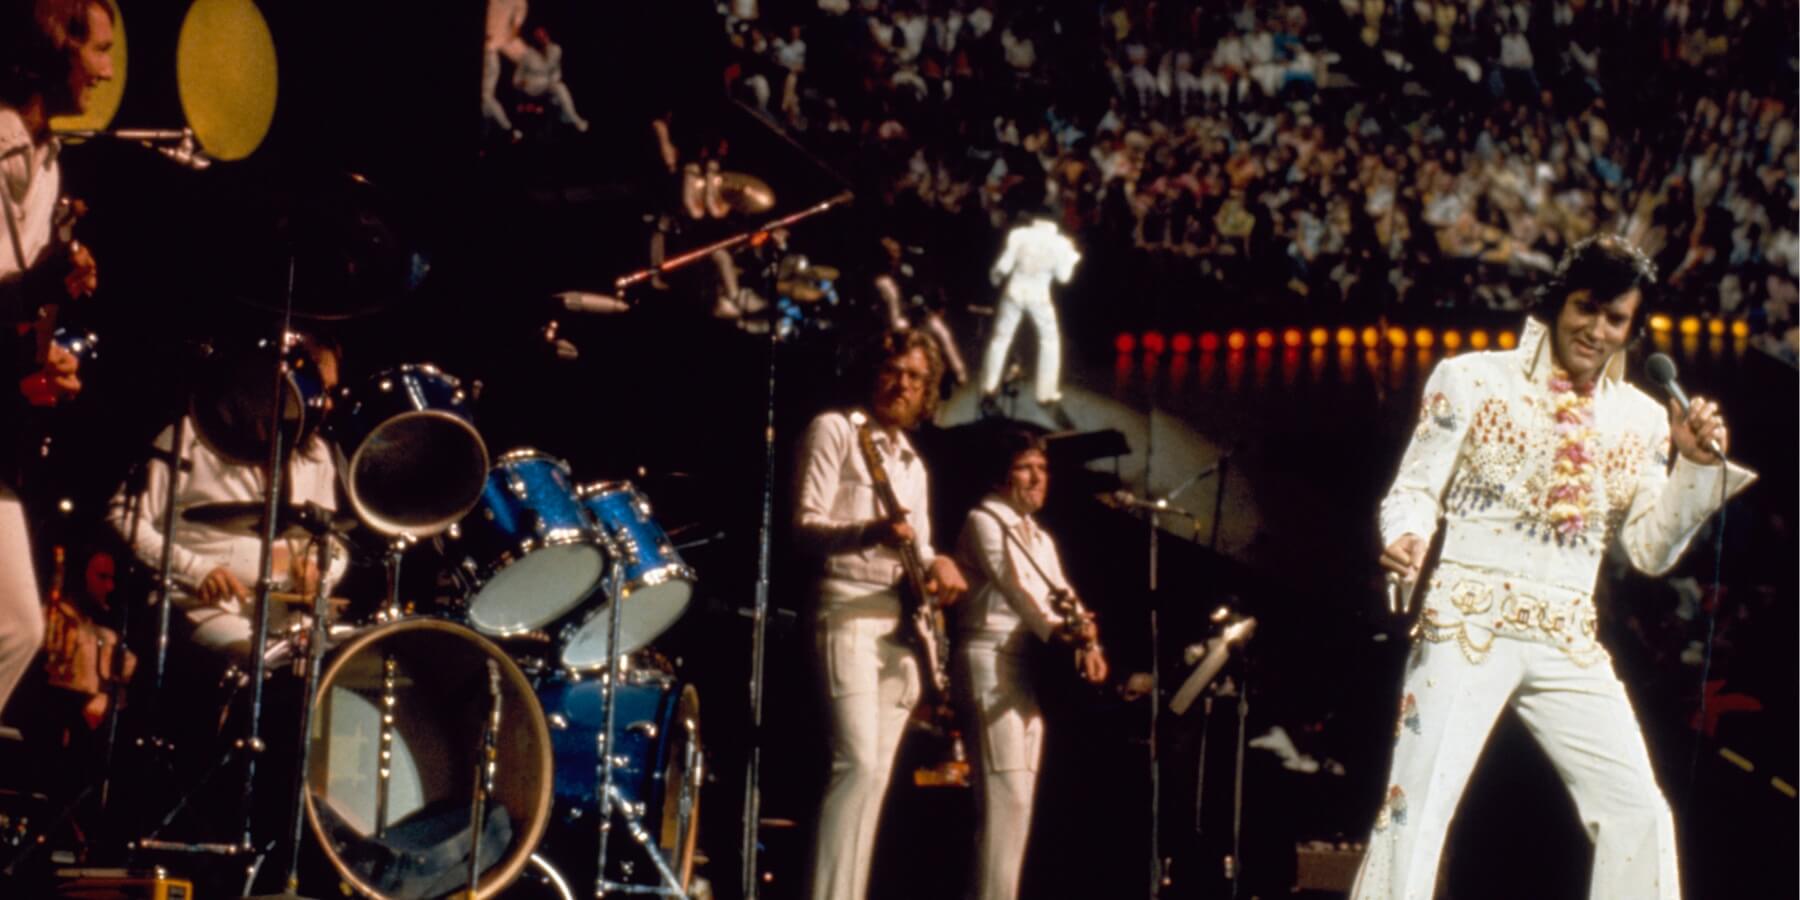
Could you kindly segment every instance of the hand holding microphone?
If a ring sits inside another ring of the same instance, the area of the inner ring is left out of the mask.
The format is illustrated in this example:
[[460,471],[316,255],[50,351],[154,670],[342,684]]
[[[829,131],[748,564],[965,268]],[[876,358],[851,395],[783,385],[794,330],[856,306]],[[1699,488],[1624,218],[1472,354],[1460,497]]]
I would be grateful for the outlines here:
[[1666,354],[1654,353],[1645,362],[1646,375],[1668,393],[1671,422],[1671,437],[1679,452],[1693,462],[1704,465],[1717,465],[1727,456],[1728,435],[1716,403],[1705,398],[1695,398],[1691,402],[1676,380],[1677,370],[1674,362]]

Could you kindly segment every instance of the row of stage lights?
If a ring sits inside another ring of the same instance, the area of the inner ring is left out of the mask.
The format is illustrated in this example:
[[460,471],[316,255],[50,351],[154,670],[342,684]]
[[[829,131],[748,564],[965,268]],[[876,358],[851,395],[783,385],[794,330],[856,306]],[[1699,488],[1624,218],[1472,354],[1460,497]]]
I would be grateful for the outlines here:
[[[1247,349],[1270,350],[1278,345],[1293,350],[1307,345],[1322,349],[1334,343],[1345,350],[1359,345],[1370,350],[1384,344],[1397,350],[1412,346],[1425,351],[1440,346],[1446,351],[1455,352],[1466,346],[1473,350],[1484,350],[1492,346],[1510,350],[1517,340],[1513,332],[1502,330],[1492,334],[1482,328],[1468,330],[1388,327],[1365,326],[1359,329],[1342,325],[1334,330],[1322,327],[1253,330],[1207,331],[1192,335],[1180,331],[1170,336],[1152,329],[1139,335],[1119,333],[1113,343],[1119,354],[1129,354],[1140,349],[1147,354],[1158,355],[1170,350],[1181,355],[1198,349],[1200,353],[1235,352]],[[1718,339],[1729,333],[1735,340],[1744,340],[1749,334],[1747,322],[1688,316],[1677,320],[1659,313],[1647,321],[1652,334],[1661,339],[1676,331],[1684,337],[1695,337],[1703,332]]]

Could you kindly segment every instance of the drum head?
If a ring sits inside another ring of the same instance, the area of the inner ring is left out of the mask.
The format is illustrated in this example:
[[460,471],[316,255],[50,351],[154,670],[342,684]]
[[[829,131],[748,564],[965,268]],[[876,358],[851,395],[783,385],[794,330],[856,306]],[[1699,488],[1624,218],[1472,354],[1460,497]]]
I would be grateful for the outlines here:
[[426,537],[442,531],[471,511],[478,500],[488,473],[488,458],[485,445],[472,425],[456,415],[436,410],[416,410],[395,415],[376,425],[351,454],[343,480],[354,510],[372,528],[382,533]]
[[[692,594],[693,585],[689,581],[676,579],[629,591],[620,607],[620,654],[632,653],[647,646],[677,622],[685,612]],[[610,625],[609,604],[600,603],[576,626],[565,635],[562,662],[568,668],[584,671],[606,666],[610,655],[607,651]]]
[[576,607],[600,579],[604,568],[604,556],[593,544],[575,543],[540,548],[502,567],[484,583],[469,603],[469,623],[479,631],[497,635],[511,635],[545,626]]
[[397,899],[445,896],[466,886],[478,771],[486,729],[498,693],[500,720],[496,735],[492,790],[479,833],[481,870],[476,897],[497,896],[519,874],[542,837],[551,814],[552,745],[540,704],[523,674],[497,647],[464,627],[438,620],[414,618],[374,628],[350,640],[335,652],[323,670],[311,725],[305,796],[306,816],[313,835],[340,876],[365,896]]

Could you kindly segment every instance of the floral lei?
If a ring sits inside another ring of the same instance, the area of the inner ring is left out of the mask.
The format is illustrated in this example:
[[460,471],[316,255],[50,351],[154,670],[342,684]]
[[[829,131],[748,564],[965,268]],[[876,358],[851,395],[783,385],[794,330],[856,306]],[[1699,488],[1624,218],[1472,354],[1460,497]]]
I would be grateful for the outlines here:
[[1592,469],[1595,459],[1589,445],[1594,436],[1593,384],[1578,389],[1566,374],[1557,371],[1550,380],[1554,406],[1555,428],[1558,438],[1550,487],[1547,494],[1549,518],[1559,542],[1575,540],[1586,530],[1586,512],[1592,488]]

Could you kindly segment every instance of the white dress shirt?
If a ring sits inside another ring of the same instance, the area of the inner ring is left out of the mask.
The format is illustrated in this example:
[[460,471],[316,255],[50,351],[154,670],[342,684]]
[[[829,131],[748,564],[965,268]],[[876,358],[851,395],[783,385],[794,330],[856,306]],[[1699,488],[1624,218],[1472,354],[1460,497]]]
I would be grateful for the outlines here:
[[[171,577],[190,602],[197,586],[215,567],[224,566],[246,587],[254,590],[259,574],[261,542],[257,536],[187,521],[181,513],[194,506],[224,502],[263,502],[265,489],[260,467],[237,464],[221,457],[197,437],[191,418],[184,429],[181,476],[177,486]],[[168,466],[159,462],[149,465],[145,486],[138,499],[139,520],[133,540],[127,499],[122,490],[114,499],[108,521],[131,543],[134,551],[145,564],[153,567],[161,563],[163,514],[168,488]],[[336,510],[335,467],[326,444],[315,438],[308,447],[294,454],[285,480],[288,497],[296,504],[312,503],[329,510]],[[342,575],[348,563],[343,553],[334,552],[324,580],[328,591]],[[167,452],[174,428],[167,428],[155,439],[156,449]],[[287,587],[288,572],[274,571],[272,576],[278,586]]]
[[[832,411],[816,416],[805,433],[798,473],[798,494],[794,515],[795,535],[803,550],[822,559],[824,576],[892,587],[904,576],[898,552],[884,545],[863,546],[860,540],[864,526],[885,516],[858,444],[856,429],[844,412]],[[906,517],[914,532],[921,559],[928,565],[934,560],[929,513],[929,485],[924,464],[904,434],[872,425],[873,439],[898,500],[907,510]]]
[[[1053,539],[1029,516],[1022,514],[1003,498],[991,495],[970,512],[959,541],[957,554],[960,567],[970,581],[970,590],[958,607],[956,622],[958,635],[966,639],[984,638],[1009,643],[1026,631],[1047,642],[1064,619],[1051,608],[1048,598],[1052,590],[1068,585]],[[1023,646],[1011,648],[1023,652]]]

